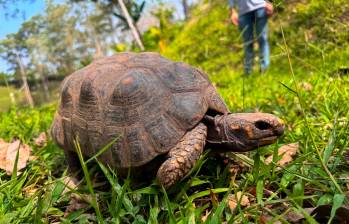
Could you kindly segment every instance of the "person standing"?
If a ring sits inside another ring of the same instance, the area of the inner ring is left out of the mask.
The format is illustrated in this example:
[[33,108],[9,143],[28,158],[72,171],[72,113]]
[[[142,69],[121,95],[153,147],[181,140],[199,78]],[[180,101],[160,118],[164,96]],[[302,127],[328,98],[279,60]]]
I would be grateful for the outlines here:
[[[271,16],[273,12],[273,6],[270,2],[263,0],[229,0],[229,4],[231,11],[231,20],[234,25],[239,27],[240,32],[242,32],[242,36],[244,48],[244,71],[246,75],[251,74],[253,66],[254,53],[253,46],[254,41],[254,37],[256,37],[259,47],[259,54],[260,70],[263,75],[269,66],[270,62],[270,52],[268,40],[268,25],[267,27],[268,20],[268,16]],[[235,8],[237,2],[238,13]]]

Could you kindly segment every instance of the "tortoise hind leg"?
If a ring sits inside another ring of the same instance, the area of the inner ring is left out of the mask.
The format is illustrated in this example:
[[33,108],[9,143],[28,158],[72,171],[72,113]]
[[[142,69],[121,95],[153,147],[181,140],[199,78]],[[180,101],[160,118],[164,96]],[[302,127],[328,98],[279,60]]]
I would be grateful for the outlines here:
[[204,124],[200,123],[190,131],[186,133],[179,143],[168,153],[168,157],[165,161],[160,167],[157,173],[157,178],[160,184],[166,188],[168,188],[173,185],[185,176],[190,170],[194,165],[199,158],[203,151],[205,145],[207,132],[207,128]]
[[76,176],[78,175],[79,171],[81,171],[81,168],[79,159],[77,153],[73,151],[67,150],[69,149],[64,149],[64,153],[66,162],[68,166],[68,171],[69,175]]

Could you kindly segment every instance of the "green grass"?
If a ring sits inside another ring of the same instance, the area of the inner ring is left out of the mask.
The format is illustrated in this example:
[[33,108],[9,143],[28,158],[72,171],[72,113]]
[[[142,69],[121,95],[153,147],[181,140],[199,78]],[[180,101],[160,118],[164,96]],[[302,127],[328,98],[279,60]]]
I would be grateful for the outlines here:
[[[16,88],[12,86],[6,87],[8,86],[0,86],[0,112],[5,112],[9,110],[13,106],[24,106],[28,105],[25,96],[23,89],[19,88]],[[34,102],[35,106],[40,106],[49,103],[56,102],[59,97],[59,88],[60,82],[54,81],[49,83],[48,87],[49,91],[49,95],[46,97],[42,86],[39,82],[31,86],[31,92]]]
[[[22,95],[19,90],[16,89],[12,87],[8,87],[0,86],[0,112],[3,112],[8,110],[11,106],[12,105],[22,101],[23,96]],[[11,100],[11,96],[12,94],[12,99],[14,99],[14,101]]]
[[[188,177],[166,194],[156,184],[139,189],[132,189],[129,182],[116,179],[117,175],[101,164],[100,168],[110,186],[109,190],[92,187],[103,184],[93,179],[82,183],[81,193],[93,192],[97,197],[100,212],[99,221],[102,216],[105,223],[119,223],[158,223],[169,222],[176,223],[199,222],[206,210],[211,211],[208,223],[220,223],[222,219],[237,223],[249,220],[257,223],[262,212],[277,218],[292,210],[300,212],[305,204],[309,207],[331,202],[343,192],[347,192],[346,182],[345,178],[348,174],[348,164],[343,155],[348,148],[348,107],[349,91],[348,78],[315,73],[311,76],[297,80],[298,75],[293,79],[286,67],[284,75],[271,72],[263,76],[256,74],[244,78],[233,72],[228,73],[230,78],[211,77],[222,86],[219,90],[230,107],[237,111],[252,111],[257,110],[276,114],[286,121],[287,129],[285,136],[276,144],[248,154],[252,161],[240,156],[230,155],[229,164],[244,163],[244,167],[232,183],[228,165],[224,165],[219,159],[204,157]],[[32,146],[39,160],[32,161],[19,177],[7,177],[4,172],[0,172],[0,221],[4,223],[42,222],[46,223],[59,220],[66,222],[90,220],[96,221],[93,210],[97,208],[94,202],[89,209],[63,218],[64,211],[69,202],[69,196],[62,194],[63,185],[61,180],[65,170],[62,151],[50,140],[44,148],[38,148],[33,145],[32,139],[42,131],[47,131],[52,119],[55,106],[50,106],[37,109],[14,109],[7,113],[1,115],[0,129],[1,137],[9,141],[15,136]],[[266,154],[270,154],[283,143],[300,142],[300,152],[292,163],[280,170],[274,165],[266,165],[262,162]],[[254,189],[257,193],[254,204],[248,208],[237,210],[233,215],[225,203],[228,194],[240,191],[249,192]],[[313,86],[311,92],[300,87],[295,89],[295,80],[300,83],[305,81]],[[323,162],[334,178],[330,178],[321,165]],[[97,172],[95,168],[85,174],[93,178]],[[276,194],[268,195],[263,193],[264,188]]]
[[[302,25],[321,5],[313,2],[306,7],[296,4],[299,18],[287,10],[290,5],[280,5],[280,13],[272,24],[273,55],[271,68],[264,76],[257,73],[247,77],[241,75],[241,66],[239,62],[241,55],[238,36],[232,40],[225,37],[224,29],[234,35],[233,27],[224,28],[221,18],[223,12],[227,12],[227,8],[215,5],[212,9],[206,8],[212,17],[199,17],[190,22],[165,53],[169,58],[182,59],[207,71],[231,110],[235,112],[259,111],[272,113],[282,118],[286,124],[286,133],[277,143],[243,155],[230,153],[225,164],[222,159],[209,157],[206,153],[183,181],[166,192],[154,183],[149,185],[135,187],[129,179],[119,179],[116,173],[96,160],[94,165],[80,158],[85,177],[76,193],[91,195],[93,199],[89,207],[63,217],[66,206],[68,206],[70,193],[63,193],[63,179],[67,174],[62,151],[50,140],[42,149],[34,145],[32,139],[42,131],[47,131],[51,123],[56,105],[49,105],[34,109],[21,109],[13,108],[9,112],[0,114],[0,137],[9,141],[15,136],[31,146],[37,159],[30,162],[27,168],[18,176],[7,177],[4,171],[0,171],[0,223],[47,223],[58,221],[65,223],[77,222],[132,223],[201,223],[204,215],[209,212],[206,223],[246,223],[251,222],[258,223],[266,215],[285,223],[289,212],[305,213],[304,208],[325,204],[332,204],[336,207],[348,204],[348,185],[349,165],[346,154],[349,148],[349,75],[340,75],[336,73],[338,66],[345,65],[344,59],[348,54],[342,40],[342,33],[333,37],[338,45],[333,48],[324,46],[323,36],[312,43],[305,42],[301,39],[293,39],[296,31],[305,29],[309,24]],[[274,154],[281,145],[299,141],[299,152],[293,161],[285,167],[277,167],[275,158],[272,164],[267,165],[263,162],[267,155]],[[240,191],[245,192],[250,198],[251,205],[245,208],[240,206],[233,212],[229,209],[227,202],[229,194],[235,194]],[[216,43],[216,36],[212,35],[212,39],[204,40],[208,48],[199,48],[194,42],[201,43],[202,36],[191,35],[193,40],[189,40],[189,35],[200,31],[208,24],[212,24],[205,31],[209,35],[221,30],[217,35],[222,37],[220,44]],[[293,19],[290,23],[282,24],[278,18],[289,14]],[[329,18],[337,18],[330,11],[321,11]],[[305,215],[308,223],[316,223],[313,217]],[[230,166],[238,167],[238,173],[231,172]],[[281,25],[285,30],[285,40],[282,36]],[[232,44],[233,50],[225,47]],[[343,29],[341,25],[332,28]],[[316,35],[316,27],[311,31]]]

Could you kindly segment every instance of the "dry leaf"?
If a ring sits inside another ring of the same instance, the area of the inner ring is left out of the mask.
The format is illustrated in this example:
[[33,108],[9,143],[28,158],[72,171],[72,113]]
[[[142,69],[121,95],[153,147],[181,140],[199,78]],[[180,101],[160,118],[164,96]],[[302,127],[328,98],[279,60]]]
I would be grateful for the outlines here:
[[301,84],[300,82],[300,87],[306,91],[310,91],[314,88],[313,87],[310,83],[306,82],[302,82]]
[[42,147],[46,144],[47,140],[47,137],[45,132],[41,132],[38,137],[34,139],[34,142],[36,146]]
[[235,198],[230,195],[229,194],[228,201],[228,205],[232,213],[233,213],[237,206],[237,202],[236,202]]
[[250,202],[247,196],[246,195],[242,195],[242,192],[240,191],[236,193],[236,197],[235,194],[230,194],[228,197],[228,205],[231,210],[231,212],[234,212],[239,202],[240,204],[240,206],[245,207],[250,205]]
[[40,158],[37,156],[32,155],[30,156],[29,157],[29,161],[37,160]]
[[17,170],[18,171],[26,167],[28,161],[30,156],[31,150],[31,149],[28,145],[24,144],[21,145],[20,141],[16,140],[15,142],[9,143],[4,142],[0,144],[0,169],[1,169],[5,170],[8,175],[12,175],[13,170],[16,160],[17,152],[19,153],[18,157]]
[[279,96],[278,98],[277,96],[277,101],[279,105],[284,105],[288,102],[286,100],[283,96]]
[[[259,218],[259,222],[260,224],[264,224],[271,223],[272,219],[274,218],[271,216],[266,214],[262,214]],[[281,221],[275,221],[273,222],[272,223],[273,224],[281,224]]]
[[69,204],[66,208],[64,215],[64,217],[66,217],[70,214],[78,210],[83,209],[89,207],[89,203],[83,199],[83,197],[76,194],[71,194]]
[[201,217],[202,222],[206,222],[207,219],[211,212],[212,211],[205,210],[205,214]]
[[[317,221],[321,222],[322,223],[327,223],[331,214],[332,209],[332,205],[320,205],[320,206],[308,208],[304,208],[303,210],[311,216]],[[332,223],[349,223],[349,208],[343,205],[337,209],[333,220],[332,219]],[[304,223],[301,221],[305,221],[305,219],[304,214],[295,211],[291,211],[285,216],[286,220],[292,223]]]
[[[83,209],[89,207],[93,200],[93,196],[89,194],[83,194],[71,193],[70,196],[69,204],[66,208],[64,215],[64,217],[66,217],[71,213],[76,211],[80,209]],[[74,177],[66,176],[63,180],[63,182],[66,186],[62,194],[63,194],[67,193],[72,191],[70,190],[77,190],[78,188],[78,179]],[[98,196],[97,194],[96,197]]]
[[[278,155],[281,156],[280,160],[276,163],[280,166],[285,166],[285,165],[293,160],[293,157],[297,152],[299,148],[299,144],[297,141],[296,143],[292,143],[285,145],[281,146],[278,150]],[[265,160],[265,164],[270,164],[273,160],[273,155],[269,155]]]
[[4,142],[1,138],[0,143],[0,169],[4,169],[6,166],[6,158],[7,150],[9,143]]
[[66,186],[63,192],[63,194],[68,192],[72,190],[71,189],[75,190],[78,189],[78,179],[74,177],[66,176],[65,178],[64,176],[63,182],[65,185]]
[[210,194],[211,202],[215,205],[219,204],[218,203],[218,199],[215,193],[210,189]]
[[[70,196],[70,200],[69,204],[66,208],[64,215],[64,217],[66,217],[73,212],[77,211],[78,210],[88,208],[93,202],[93,196],[90,194],[82,194],[72,193]],[[98,201],[99,196],[100,195],[96,194],[96,200]]]
[[35,184],[33,184],[28,186],[24,188],[22,189],[24,190],[22,190],[26,197],[30,197],[32,196],[39,190],[37,185]]

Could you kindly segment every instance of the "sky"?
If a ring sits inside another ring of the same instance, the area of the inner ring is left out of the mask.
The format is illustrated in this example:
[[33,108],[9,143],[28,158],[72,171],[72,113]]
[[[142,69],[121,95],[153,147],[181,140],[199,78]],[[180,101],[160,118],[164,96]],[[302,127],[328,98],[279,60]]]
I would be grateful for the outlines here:
[[[45,0],[27,0],[25,1],[21,1],[17,4],[11,5],[7,11],[12,12],[17,8],[19,12],[16,17],[6,16],[5,11],[0,6],[0,40],[5,38],[7,34],[17,32],[23,22],[30,19],[33,16],[44,12],[45,6]],[[7,72],[8,68],[7,63],[0,58],[0,72]],[[166,3],[171,3],[178,7],[180,1],[176,0],[162,0]],[[148,6],[152,4],[156,4],[157,0],[151,0],[147,2]],[[55,3],[59,3],[65,0],[54,0]]]
[[[27,1],[26,1],[21,4],[16,4],[19,10],[19,12],[16,17],[6,16],[5,14],[5,10],[1,9],[0,12],[0,39],[2,39],[7,35],[5,34],[16,32],[19,28],[21,24],[22,23],[27,20],[34,15],[35,15],[44,11],[45,5],[44,1],[36,1],[32,3]],[[15,8],[14,5],[9,8],[9,12],[14,12]]]

